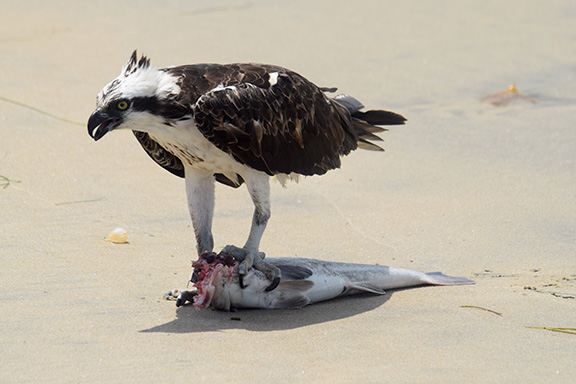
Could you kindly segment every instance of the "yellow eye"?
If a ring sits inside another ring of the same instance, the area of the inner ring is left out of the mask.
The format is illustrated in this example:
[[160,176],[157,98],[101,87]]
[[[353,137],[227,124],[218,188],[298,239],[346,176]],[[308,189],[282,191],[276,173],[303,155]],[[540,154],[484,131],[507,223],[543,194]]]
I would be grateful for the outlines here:
[[117,108],[120,110],[126,110],[128,107],[128,102],[124,101],[121,101],[117,103]]

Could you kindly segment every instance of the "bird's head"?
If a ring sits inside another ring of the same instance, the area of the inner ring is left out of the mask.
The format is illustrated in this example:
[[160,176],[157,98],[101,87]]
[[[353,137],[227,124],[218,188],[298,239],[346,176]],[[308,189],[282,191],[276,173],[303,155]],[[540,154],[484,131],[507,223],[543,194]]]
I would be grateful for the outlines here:
[[139,59],[135,50],[118,77],[105,86],[97,97],[97,107],[88,120],[88,132],[94,140],[98,140],[110,131],[118,129],[129,129],[139,131],[148,131],[156,123],[166,118],[166,113],[170,112],[174,114],[175,105],[172,101],[180,91],[177,78],[162,70],[150,66],[150,60],[143,54]]

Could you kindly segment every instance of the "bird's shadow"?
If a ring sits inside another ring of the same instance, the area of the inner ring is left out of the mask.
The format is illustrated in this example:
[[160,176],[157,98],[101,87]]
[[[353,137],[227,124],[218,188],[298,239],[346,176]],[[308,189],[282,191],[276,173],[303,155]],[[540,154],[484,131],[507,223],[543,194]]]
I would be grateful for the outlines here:
[[241,329],[250,331],[263,332],[294,329],[346,318],[370,311],[382,305],[391,298],[392,293],[388,291],[385,295],[361,294],[350,296],[342,297],[308,306],[300,309],[243,309],[236,312],[226,312],[214,310],[197,310],[192,306],[178,307],[176,319],[164,324],[140,331],[144,333],[152,332],[169,333],[183,333],[210,332],[226,330]]

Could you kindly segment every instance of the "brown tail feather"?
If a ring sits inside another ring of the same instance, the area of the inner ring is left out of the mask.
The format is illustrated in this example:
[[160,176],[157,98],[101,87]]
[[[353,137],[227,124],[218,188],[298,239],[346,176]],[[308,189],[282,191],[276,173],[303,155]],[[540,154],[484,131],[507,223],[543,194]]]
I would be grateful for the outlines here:
[[387,129],[371,125],[364,121],[352,117],[353,128],[354,127],[358,140],[357,142],[358,148],[368,150],[379,151],[383,151],[383,149],[370,141],[383,141],[383,139],[373,133],[383,132],[387,130]]
[[358,136],[358,148],[367,150],[378,151],[384,151],[381,147],[369,141],[383,141],[380,137],[374,134],[389,130],[377,125],[398,125],[403,124],[407,120],[402,116],[393,112],[378,110],[369,110],[371,111],[363,112],[357,111],[351,115],[354,128]]
[[380,133],[388,130],[384,128],[371,125],[363,121],[357,119],[353,119],[353,125],[357,135],[359,139],[374,141],[383,141],[382,138],[373,133]]
[[388,131],[388,129],[383,127],[372,125],[362,120],[356,118],[352,118],[353,123],[357,130],[359,134],[362,133],[366,132],[371,133],[380,133],[386,131]]
[[389,130],[379,126],[384,125],[400,125],[405,124],[406,119],[402,116],[393,112],[381,110],[371,110],[364,112],[360,110],[365,107],[356,99],[348,95],[337,95],[332,99],[339,107],[339,113],[343,113],[340,109],[345,109],[350,114],[354,131],[357,138],[357,144],[358,148],[375,151],[383,151],[383,149],[370,141],[383,141],[380,137],[374,134]]
[[366,150],[375,151],[383,151],[385,150],[381,147],[375,144],[363,139],[359,139],[357,145],[358,143],[358,148]]
[[400,125],[405,124],[406,118],[396,113],[388,111],[380,110],[370,110],[365,112],[358,111],[352,114],[352,117],[365,121],[369,124],[376,125]]

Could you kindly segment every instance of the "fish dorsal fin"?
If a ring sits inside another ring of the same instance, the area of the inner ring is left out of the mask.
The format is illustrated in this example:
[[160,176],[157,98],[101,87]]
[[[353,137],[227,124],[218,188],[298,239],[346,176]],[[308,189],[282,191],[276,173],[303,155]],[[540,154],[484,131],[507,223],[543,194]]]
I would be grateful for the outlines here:
[[303,280],[311,276],[314,273],[308,268],[290,264],[285,264],[275,263],[274,265],[281,270],[281,278],[288,280]]
[[314,282],[309,280],[281,280],[277,288],[282,291],[293,292],[298,292],[300,293],[308,291],[314,284]]
[[368,292],[382,295],[386,293],[383,289],[377,286],[367,283],[355,283],[345,287],[349,290],[354,290],[352,289]]

